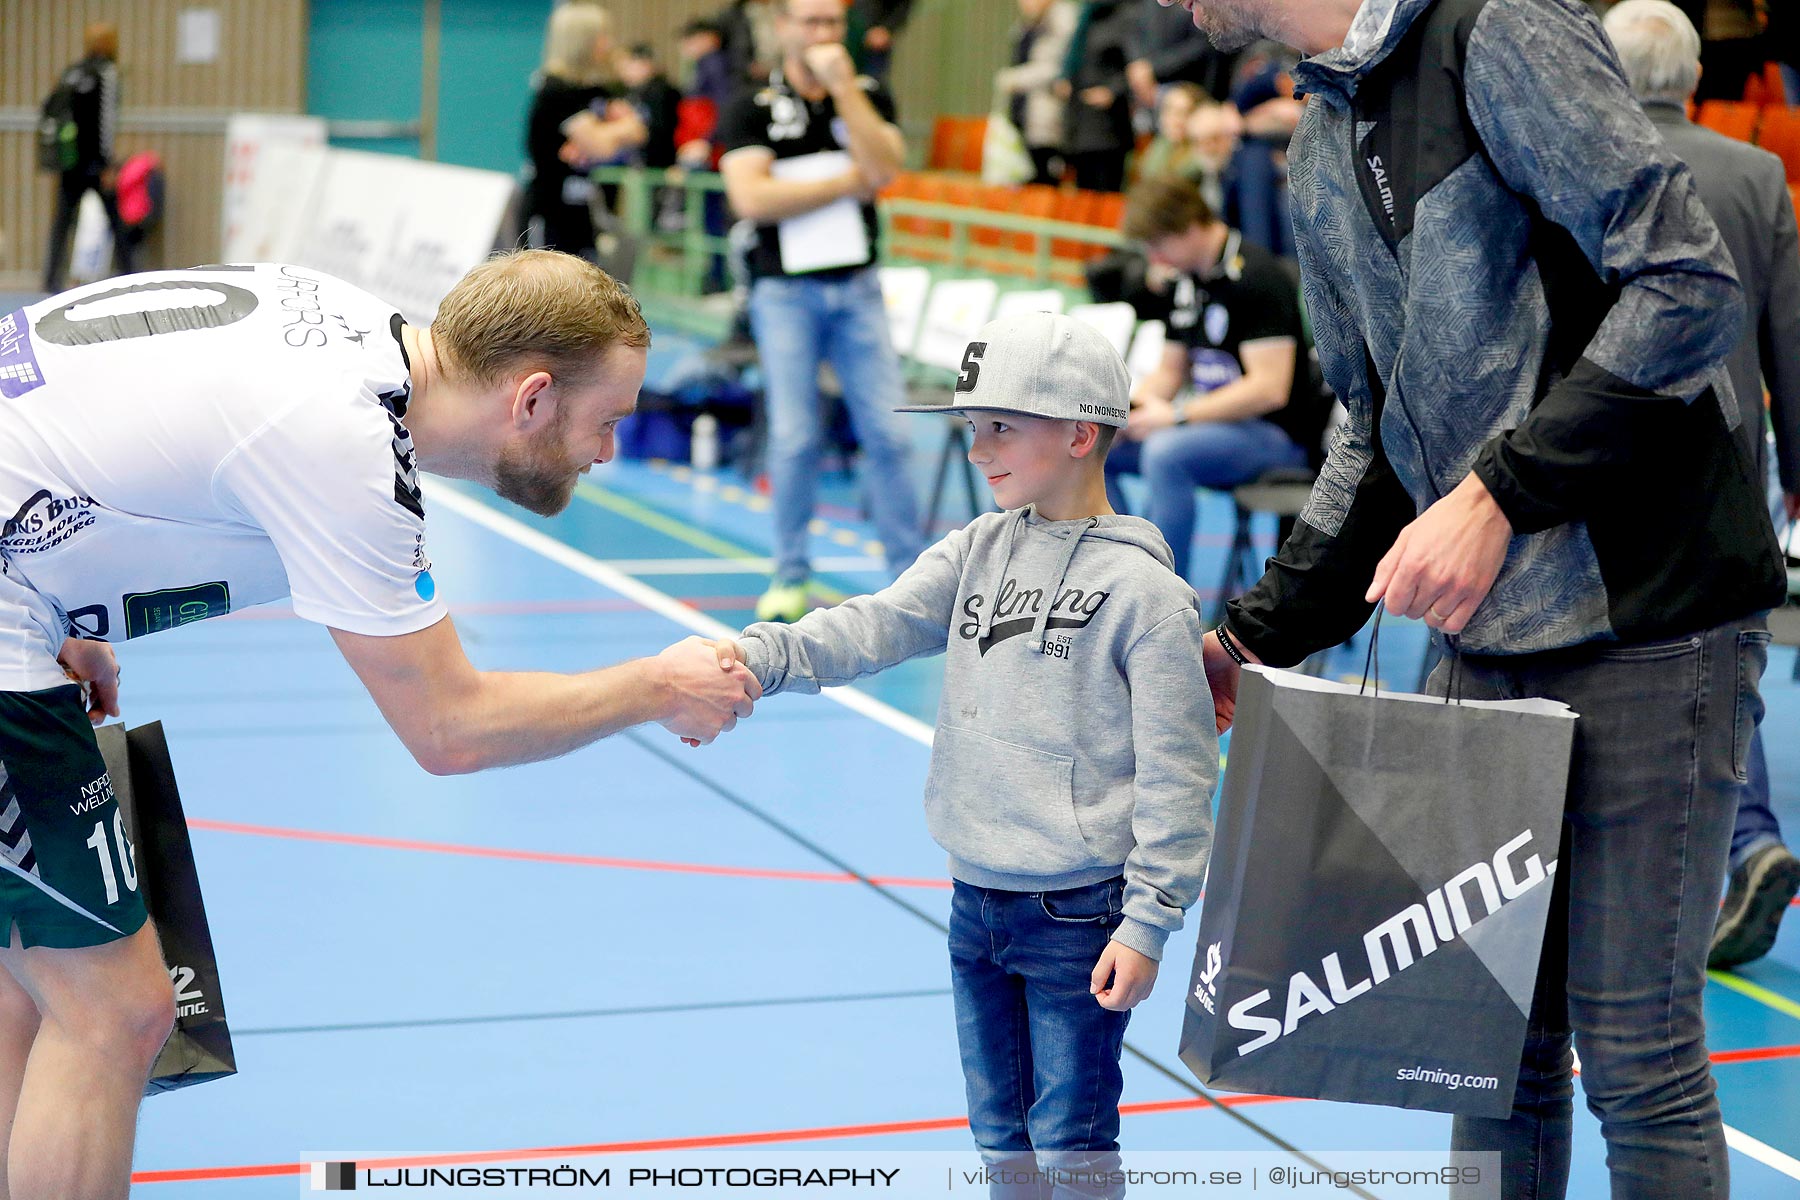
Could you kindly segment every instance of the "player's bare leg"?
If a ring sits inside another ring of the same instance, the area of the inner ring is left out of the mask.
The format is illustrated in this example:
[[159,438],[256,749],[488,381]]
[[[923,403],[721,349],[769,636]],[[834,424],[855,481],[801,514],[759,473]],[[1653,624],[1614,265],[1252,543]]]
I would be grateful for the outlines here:
[[40,1022],[23,1074],[12,1125],[6,1168],[11,1197],[68,1200],[124,1200],[128,1191],[137,1112],[146,1078],[174,1020],[173,993],[152,926],[147,922],[133,936],[102,946],[78,949],[19,948],[17,943],[0,953],[0,962],[35,1003]]
[[6,1154],[27,1062],[39,1025],[39,1016],[35,1003],[6,970],[0,968],[0,1200],[8,1200],[10,1195],[6,1179]]

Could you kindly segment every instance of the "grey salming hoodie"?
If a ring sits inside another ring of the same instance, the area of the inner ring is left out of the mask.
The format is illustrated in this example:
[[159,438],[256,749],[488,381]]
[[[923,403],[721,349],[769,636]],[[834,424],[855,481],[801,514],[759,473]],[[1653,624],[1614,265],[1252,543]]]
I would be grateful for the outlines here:
[[1215,717],[1200,661],[1203,629],[1194,591],[1171,570],[1168,545],[1153,525],[1139,518],[1108,515],[1058,523],[1024,509],[983,516],[929,548],[890,588],[812,613],[794,625],[755,624],[742,635],[745,658],[768,695],[844,684],[924,654],[948,654],[925,798],[928,831],[947,852],[955,879],[987,888],[1036,892],[1083,886],[1124,874],[1124,917],[1114,939],[1155,959],[1199,893],[1212,845],[1211,801],[1219,770]]

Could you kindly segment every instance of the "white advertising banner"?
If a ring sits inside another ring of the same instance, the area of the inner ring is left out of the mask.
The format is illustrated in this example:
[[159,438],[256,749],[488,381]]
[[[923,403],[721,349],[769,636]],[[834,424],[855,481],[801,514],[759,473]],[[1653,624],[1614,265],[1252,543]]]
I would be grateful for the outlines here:
[[289,247],[277,257],[336,275],[396,305],[410,324],[428,324],[448,289],[493,250],[515,182],[508,174],[357,151],[331,150]]
[[[225,148],[220,262],[270,261],[283,259],[284,238],[289,235],[296,218],[303,213],[326,146],[327,130],[325,119],[308,116],[269,114],[235,114],[228,120]],[[310,150],[311,154],[295,154],[297,150]]]

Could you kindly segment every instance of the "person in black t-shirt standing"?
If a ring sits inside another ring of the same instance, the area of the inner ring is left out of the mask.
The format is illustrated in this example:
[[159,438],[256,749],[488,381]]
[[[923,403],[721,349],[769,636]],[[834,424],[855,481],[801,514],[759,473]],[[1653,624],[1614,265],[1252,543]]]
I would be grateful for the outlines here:
[[768,457],[776,522],[776,575],[756,611],[758,620],[797,620],[807,611],[807,532],[813,509],[821,436],[817,375],[822,361],[832,365],[859,441],[871,505],[889,568],[897,574],[911,564],[921,548],[916,498],[906,470],[907,434],[891,411],[904,401],[899,361],[892,345],[877,271],[879,229],[872,197],[902,166],[904,147],[887,91],[872,79],[856,75],[843,41],[846,24],[842,0],[776,0],[776,29],[785,55],[765,86],[735,97],[721,118],[717,139],[725,151],[720,163],[732,209],[757,227],[749,261],[752,283],[749,312],[765,380],[769,433]]
[[1124,437],[1107,460],[1108,478],[1116,509],[1121,504],[1116,477],[1123,473],[1141,473],[1150,489],[1148,517],[1171,543],[1177,573],[1187,576],[1196,517],[1195,487],[1229,490],[1277,467],[1305,467],[1319,456],[1330,402],[1311,372],[1295,277],[1273,254],[1249,242],[1212,213],[1194,183],[1163,176],[1140,182],[1128,196],[1123,232],[1146,245],[1152,263],[1175,272],[1167,343],[1161,364],[1139,387]]

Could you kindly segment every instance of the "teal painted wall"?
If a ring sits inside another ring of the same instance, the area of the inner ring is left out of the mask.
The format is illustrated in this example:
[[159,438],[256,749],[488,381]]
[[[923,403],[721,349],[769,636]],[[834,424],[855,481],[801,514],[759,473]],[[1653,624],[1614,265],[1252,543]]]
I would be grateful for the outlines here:
[[[416,121],[420,116],[422,0],[311,0],[308,47],[307,112],[330,119]],[[334,139],[333,145],[417,156],[420,148],[416,139]]]
[[[515,173],[523,160],[523,128],[530,95],[530,76],[538,65],[551,0],[442,0],[437,139],[438,161]],[[308,57],[308,112],[331,119],[416,121],[420,117],[424,0],[311,0]],[[334,139],[333,145],[418,156],[420,148],[417,139]]]
[[540,61],[551,0],[443,0],[438,157],[441,161],[514,173],[524,161],[524,128],[530,97],[530,78]]

